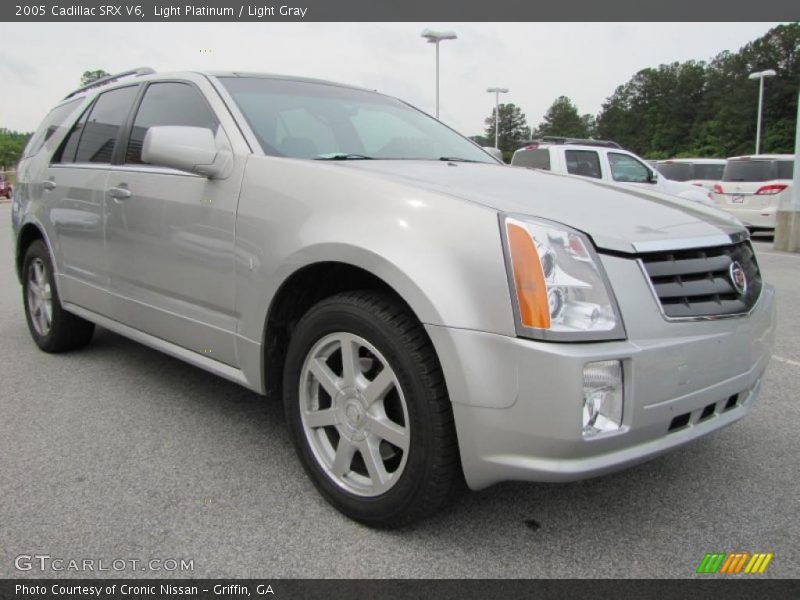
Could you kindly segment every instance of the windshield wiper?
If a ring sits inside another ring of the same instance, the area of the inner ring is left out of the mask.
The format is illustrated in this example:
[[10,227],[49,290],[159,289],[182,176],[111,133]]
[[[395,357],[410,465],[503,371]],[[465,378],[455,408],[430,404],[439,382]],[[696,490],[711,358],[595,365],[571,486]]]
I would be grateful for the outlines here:
[[351,153],[330,153],[328,154],[322,154],[315,157],[314,160],[371,160],[374,158],[369,156],[359,154]]
[[471,163],[480,162],[476,160],[457,157],[448,157],[444,156],[437,159],[441,161],[452,162],[467,162]]

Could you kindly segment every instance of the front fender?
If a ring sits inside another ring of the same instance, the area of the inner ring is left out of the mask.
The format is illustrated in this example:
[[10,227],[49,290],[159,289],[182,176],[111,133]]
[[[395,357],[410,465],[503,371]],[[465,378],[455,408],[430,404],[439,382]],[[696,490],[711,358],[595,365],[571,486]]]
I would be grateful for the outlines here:
[[514,335],[514,322],[496,211],[487,207],[388,180],[377,174],[360,171],[338,164],[253,155],[248,162],[238,210],[236,230],[237,262],[237,308],[241,317],[240,336],[259,343],[270,302],[281,285],[295,271],[317,262],[334,261],[358,266],[388,283],[411,307],[423,323]]

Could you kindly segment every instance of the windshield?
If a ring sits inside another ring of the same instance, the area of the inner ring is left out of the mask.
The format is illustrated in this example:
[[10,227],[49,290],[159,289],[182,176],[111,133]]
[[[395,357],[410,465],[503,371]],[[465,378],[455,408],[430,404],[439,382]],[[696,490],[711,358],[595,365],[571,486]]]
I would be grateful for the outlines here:
[[331,160],[390,159],[440,160],[444,158],[497,164],[494,159],[473,143],[434,119],[396,99],[372,92],[326,84],[253,77],[219,77],[222,83],[233,97],[265,152],[273,155],[307,159]]
[[775,161],[767,160],[730,160],[726,164],[723,174],[723,181],[761,182],[775,179],[777,175]]

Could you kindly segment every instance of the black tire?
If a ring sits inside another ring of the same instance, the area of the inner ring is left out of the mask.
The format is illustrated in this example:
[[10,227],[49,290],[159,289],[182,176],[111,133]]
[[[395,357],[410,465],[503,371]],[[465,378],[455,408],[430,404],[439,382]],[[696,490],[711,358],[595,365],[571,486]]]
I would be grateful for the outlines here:
[[[91,340],[96,325],[64,310],[61,305],[56,286],[51,258],[44,242],[38,239],[30,244],[26,251],[23,263],[23,304],[25,308],[26,319],[31,336],[40,349],[49,353],[59,353],[77,349],[86,346]],[[32,310],[29,299],[29,290],[33,265],[39,260],[45,270],[45,277],[49,285],[52,308],[52,316],[49,329],[46,333],[40,333],[34,324]]]
[[[337,509],[353,519],[373,527],[389,528],[407,525],[433,514],[454,498],[464,485],[452,412],[440,364],[425,330],[408,308],[390,296],[372,291],[355,291],[336,295],[319,302],[304,315],[293,331],[288,350],[283,379],[284,406],[295,446],[306,471],[322,495]],[[387,361],[396,375],[407,406],[410,440],[404,468],[391,488],[378,496],[364,497],[350,492],[336,483],[317,459],[306,436],[300,413],[300,390],[302,369],[308,354],[325,336],[339,332],[354,334],[369,342]]]

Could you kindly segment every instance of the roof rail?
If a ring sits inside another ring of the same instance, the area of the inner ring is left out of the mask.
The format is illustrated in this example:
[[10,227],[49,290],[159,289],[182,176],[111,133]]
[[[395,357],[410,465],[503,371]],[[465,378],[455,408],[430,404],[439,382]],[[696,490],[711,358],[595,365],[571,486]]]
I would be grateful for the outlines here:
[[525,144],[543,143],[547,143],[565,145],[581,145],[603,147],[616,148],[620,149],[622,148],[618,143],[609,140],[587,139],[574,138],[554,136],[543,136],[537,139],[530,140]]
[[104,85],[111,82],[130,76],[142,76],[156,73],[154,69],[147,67],[141,67],[106,76],[93,81],[86,85],[77,89],[65,96],[65,100],[87,90]]

